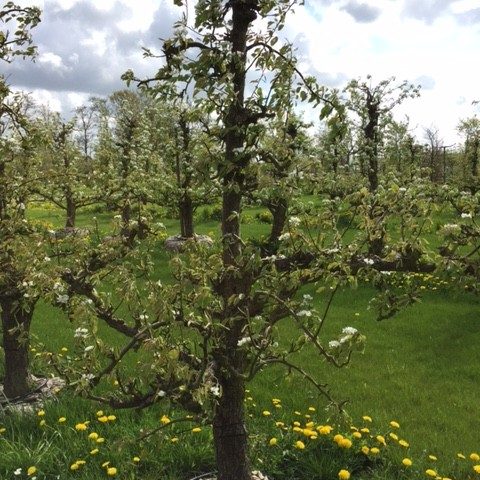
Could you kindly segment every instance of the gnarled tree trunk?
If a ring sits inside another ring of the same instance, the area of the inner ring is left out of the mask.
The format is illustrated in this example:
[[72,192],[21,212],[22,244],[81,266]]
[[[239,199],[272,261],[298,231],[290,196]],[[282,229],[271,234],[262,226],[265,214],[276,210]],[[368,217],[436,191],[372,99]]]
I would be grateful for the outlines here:
[[30,326],[33,314],[33,305],[29,305],[29,309],[23,309],[19,297],[7,297],[0,300],[3,340],[3,344],[5,360],[4,393],[6,397],[11,399],[23,396],[29,393],[30,389],[29,380],[29,334]]

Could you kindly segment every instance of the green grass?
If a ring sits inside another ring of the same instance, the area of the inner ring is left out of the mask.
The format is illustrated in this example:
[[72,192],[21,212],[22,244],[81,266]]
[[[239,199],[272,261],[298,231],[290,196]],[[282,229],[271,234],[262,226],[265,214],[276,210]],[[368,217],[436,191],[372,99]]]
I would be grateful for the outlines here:
[[[419,303],[403,311],[393,319],[378,323],[367,305],[375,290],[363,284],[357,289],[344,289],[337,294],[323,333],[326,340],[334,339],[344,326],[354,326],[367,336],[366,352],[354,356],[349,366],[339,370],[320,361],[312,350],[304,350],[296,360],[328,385],[332,396],[339,400],[348,400],[347,409],[355,426],[363,427],[362,415],[370,415],[374,421],[370,429],[388,437],[390,420],[397,420],[401,425],[398,435],[411,443],[407,452],[392,441],[378,459],[358,453],[360,441],[347,451],[338,448],[329,437],[311,441],[304,439],[307,447],[304,451],[291,447],[300,436],[276,428],[273,421],[283,421],[288,425],[297,418],[304,425],[308,414],[319,425],[331,420],[324,401],[301,379],[276,368],[261,373],[249,387],[253,398],[248,405],[253,465],[278,480],[315,478],[328,480],[336,478],[339,468],[347,468],[354,474],[351,479],[396,479],[425,477],[424,469],[434,467],[459,479],[472,474],[471,461],[459,461],[456,452],[468,453],[480,450],[478,403],[480,396],[480,316],[480,299],[466,292],[457,292],[454,285],[427,291]],[[173,418],[181,414],[158,405],[144,411],[116,411],[117,420],[103,425],[96,420],[97,405],[63,394],[58,401],[45,406],[46,415],[0,416],[0,423],[6,430],[0,437],[0,478],[27,478],[11,476],[15,468],[35,465],[41,473],[40,478],[80,479],[91,480],[107,476],[100,466],[106,460],[119,469],[118,479],[185,479],[213,468],[210,430],[206,426],[199,435],[190,433],[191,425],[175,424],[140,442],[141,433],[159,427],[159,417],[166,413]],[[32,333],[48,350],[57,352],[63,347],[72,348],[72,327],[61,313],[40,302],[35,314]],[[55,228],[63,224],[63,213],[41,207],[28,212],[36,220],[50,222]],[[78,226],[87,226],[95,215],[101,228],[107,230],[112,215],[88,212],[79,214]],[[257,237],[268,233],[268,224],[250,223],[242,226],[245,235]],[[91,456],[92,442],[86,437],[93,429],[106,438],[97,456]],[[219,236],[218,222],[210,221],[197,225],[197,232]],[[287,339],[299,334],[290,322],[282,321],[280,328],[280,338]],[[399,464],[404,455],[414,459],[413,474],[407,475]],[[312,293],[320,310],[325,298],[311,286],[303,293]],[[178,221],[162,219],[170,235],[178,232]],[[76,472],[69,472],[68,467],[78,459],[87,459],[86,465]],[[88,432],[76,432],[75,423],[91,420]],[[282,399],[282,409],[274,409],[270,400],[275,397]],[[157,261],[163,266],[169,257],[159,251]],[[433,222],[444,222],[450,217],[443,211]],[[268,439],[278,436],[278,446],[268,447]],[[427,454],[437,455],[437,462],[428,461]],[[264,409],[273,412],[270,417],[262,417]],[[66,424],[57,424],[61,416],[68,418]],[[428,234],[432,242],[436,241],[434,230]],[[161,278],[168,278],[167,271],[159,271]],[[132,459],[137,455],[142,460],[136,465]],[[308,406],[315,407],[316,413],[308,413]],[[39,426],[40,419],[46,419],[46,426]],[[179,438],[178,443],[171,443],[174,436]],[[372,446],[376,440],[369,439],[367,443]],[[248,212],[253,217],[257,211]]]

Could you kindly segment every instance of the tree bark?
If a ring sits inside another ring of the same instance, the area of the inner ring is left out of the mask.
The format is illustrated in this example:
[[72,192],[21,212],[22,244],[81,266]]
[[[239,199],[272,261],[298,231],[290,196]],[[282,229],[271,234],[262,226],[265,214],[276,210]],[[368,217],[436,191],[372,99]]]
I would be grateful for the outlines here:
[[5,359],[4,394],[9,399],[24,396],[30,392],[29,377],[29,334],[30,326],[33,314],[33,305],[27,310],[22,309],[19,298],[8,297],[0,300],[3,337],[3,344]]
[[287,199],[283,198],[273,203],[268,206],[273,218],[272,226],[268,242],[269,246],[273,246],[278,240],[284,228],[287,218],[288,207],[288,203]]
[[234,377],[228,378],[219,378],[222,389],[222,395],[217,404],[214,412],[213,429],[215,450],[218,472],[218,480],[250,480],[250,468],[247,453],[247,433],[244,421],[244,408],[245,388],[242,380]]
[[185,238],[193,238],[194,234],[193,215],[194,212],[192,200],[188,194],[184,193],[181,200],[179,204],[180,218],[181,236]]
[[67,187],[66,192],[66,221],[65,228],[74,228],[76,221],[76,204],[71,191],[69,187]]

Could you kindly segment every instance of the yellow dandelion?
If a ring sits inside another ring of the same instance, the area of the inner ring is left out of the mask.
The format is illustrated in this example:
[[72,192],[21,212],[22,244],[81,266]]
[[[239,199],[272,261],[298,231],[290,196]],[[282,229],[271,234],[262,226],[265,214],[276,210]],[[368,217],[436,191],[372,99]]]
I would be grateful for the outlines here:
[[96,416],[99,417],[104,416],[104,414],[103,410],[100,410],[96,412]]
[[71,471],[75,471],[79,469],[80,467],[80,465],[76,462],[70,465],[70,469]]
[[359,439],[362,438],[362,434],[360,432],[356,431],[352,433],[353,438]]
[[390,433],[389,436],[391,438],[396,441],[398,441],[399,437],[394,433]]
[[108,421],[108,416],[103,415],[103,416],[98,417],[98,421],[102,423],[107,423]]
[[404,458],[402,461],[402,464],[407,467],[410,467],[412,464],[413,463],[412,460],[408,458]]
[[406,441],[402,439],[403,440],[399,440],[399,445],[401,445],[403,447],[407,448],[409,447],[409,443]]
[[376,438],[376,440],[380,443],[384,445],[386,445],[386,443],[385,438],[381,435],[377,435]]
[[44,416],[45,416],[45,412],[44,410],[40,410],[37,412],[37,416],[41,417]]
[[166,425],[170,423],[172,421],[165,415],[163,415],[160,420],[160,422],[164,425]]
[[133,462],[135,463],[139,463],[140,461],[140,457],[136,456],[134,457],[133,458]]
[[373,455],[377,455],[380,451],[379,448],[375,447],[373,447],[370,449],[370,453]]
[[101,437],[100,437],[96,439],[96,443],[103,443],[105,442],[105,438]]
[[115,476],[117,473],[117,468],[113,467],[109,467],[108,469],[107,467],[107,475],[110,476]]
[[270,416],[271,414],[268,410],[264,410],[262,413],[263,416]]
[[97,448],[94,449],[90,451],[90,455],[95,455],[99,453],[99,449]]
[[470,460],[475,461],[473,462],[478,462],[480,460],[480,456],[476,453],[471,453],[469,456]]
[[427,469],[425,472],[426,475],[433,478],[437,477],[437,472],[435,470],[431,469]]
[[174,437],[170,439],[171,443],[176,443],[180,440],[179,439],[178,437]]
[[192,433],[197,433],[201,432],[202,429],[199,427],[195,427],[193,428],[192,429]]
[[390,425],[392,428],[396,428],[396,429],[400,428],[400,424],[396,421],[392,421],[391,420]]
[[372,422],[372,418],[370,416],[364,415],[362,418],[364,421],[372,423],[370,422]]
[[473,468],[474,471],[478,474],[480,474],[480,465],[474,465]]
[[317,428],[317,431],[322,435],[329,435],[333,429],[331,426],[327,425],[325,426],[321,426]]
[[30,466],[27,470],[27,475],[30,476],[34,475],[37,471],[37,468],[34,466]]
[[342,448],[348,449],[351,448],[352,444],[352,441],[347,438],[343,438],[339,443],[338,441],[338,446]]
[[370,451],[369,447],[367,446],[363,446],[361,449],[362,453],[366,455],[368,455]]
[[114,415],[110,415],[107,417],[108,421],[114,421],[116,420],[116,416]]
[[66,417],[61,417],[58,419],[58,423],[65,423],[66,421]]
[[457,457],[461,459],[466,459],[465,455],[461,453],[457,453]]
[[351,475],[350,476],[350,472],[347,470],[343,469],[338,472],[338,476],[339,480],[349,480]]
[[428,458],[433,461],[436,461],[437,459],[438,458],[434,455],[428,455]]
[[99,434],[95,432],[91,432],[88,436],[89,439],[93,440],[97,440],[99,438]]
[[277,445],[278,441],[277,442],[277,438],[274,437],[269,440],[269,445],[272,446],[273,446]]
[[333,437],[333,441],[338,444],[338,443],[344,439],[343,435],[339,434],[337,434]]
[[302,441],[298,440],[300,441],[296,441],[294,445],[295,448],[301,450],[305,449],[305,445]]
[[88,428],[86,423],[79,423],[75,425],[75,429],[78,431],[83,431],[87,429]]

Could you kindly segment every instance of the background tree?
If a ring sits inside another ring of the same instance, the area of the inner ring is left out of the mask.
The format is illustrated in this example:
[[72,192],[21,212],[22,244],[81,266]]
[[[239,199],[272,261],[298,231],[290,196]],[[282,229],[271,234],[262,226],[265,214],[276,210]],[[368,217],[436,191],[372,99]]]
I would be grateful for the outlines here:
[[466,182],[469,189],[474,193],[479,189],[479,170],[480,140],[480,121],[476,116],[462,120],[461,120],[457,128],[460,134],[462,134],[464,138],[464,153],[469,175],[466,175]]

